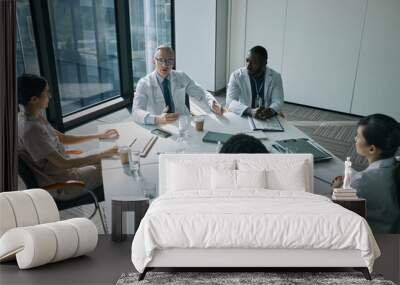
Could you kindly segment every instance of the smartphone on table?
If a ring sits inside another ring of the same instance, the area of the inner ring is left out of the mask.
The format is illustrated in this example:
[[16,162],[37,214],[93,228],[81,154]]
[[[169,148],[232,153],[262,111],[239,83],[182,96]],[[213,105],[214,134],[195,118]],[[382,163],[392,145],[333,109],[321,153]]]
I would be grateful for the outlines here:
[[167,138],[171,136],[172,134],[162,129],[157,128],[152,130],[151,129],[151,133],[161,137],[163,138]]

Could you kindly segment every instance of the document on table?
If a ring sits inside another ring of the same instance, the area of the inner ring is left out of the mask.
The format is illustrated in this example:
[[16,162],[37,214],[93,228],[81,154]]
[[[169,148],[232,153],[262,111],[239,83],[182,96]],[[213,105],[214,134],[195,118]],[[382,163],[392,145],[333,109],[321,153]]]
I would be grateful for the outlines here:
[[264,120],[259,120],[249,116],[248,118],[251,130],[257,130],[273,132],[280,132],[284,131],[284,129],[281,124],[277,116]]

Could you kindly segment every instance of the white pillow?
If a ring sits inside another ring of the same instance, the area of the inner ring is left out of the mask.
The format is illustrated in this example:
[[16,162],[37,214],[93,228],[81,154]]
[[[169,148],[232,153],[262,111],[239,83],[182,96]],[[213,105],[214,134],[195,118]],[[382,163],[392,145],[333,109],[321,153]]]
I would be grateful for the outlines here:
[[278,156],[269,154],[268,159],[264,158],[241,158],[237,160],[238,169],[250,171],[262,169],[266,169],[266,178],[267,184],[266,188],[271,189],[278,190],[301,191],[307,191],[307,189],[312,189],[311,185],[312,181],[310,181],[310,170],[308,166],[307,161],[298,159],[291,157],[285,157],[282,155]]
[[266,177],[266,173],[265,169],[259,170],[236,170],[220,169],[212,168],[211,173],[211,189],[215,191],[227,190],[232,191],[239,190],[243,188],[266,188],[267,184]]
[[212,168],[211,171],[211,189],[214,190],[222,189],[231,190],[235,190],[236,188],[236,170],[224,169],[220,169]]
[[211,162],[207,165],[205,162],[204,164],[185,162],[172,162],[168,164],[167,191],[179,191],[202,190],[211,190],[211,181],[212,169],[218,169],[224,172],[228,172],[232,170],[235,166],[235,162],[231,160],[228,164],[227,161]]
[[205,179],[206,175],[209,170],[207,172],[207,167],[195,167],[187,166],[183,164],[171,163],[169,166],[168,184],[168,188],[172,191],[181,191],[197,189],[205,189],[210,188],[210,180]]
[[273,189],[280,190],[299,191],[303,191],[305,192],[308,187],[308,180],[305,174],[305,168],[307,164],[303,163],[292,164],[291,168],[284,171],[281,169],[270,169],[267,174],[268,188]]
[[260,170],[236,170],[236,174],[237,188],[266,188],[267,186],[267,171],[264,169]]

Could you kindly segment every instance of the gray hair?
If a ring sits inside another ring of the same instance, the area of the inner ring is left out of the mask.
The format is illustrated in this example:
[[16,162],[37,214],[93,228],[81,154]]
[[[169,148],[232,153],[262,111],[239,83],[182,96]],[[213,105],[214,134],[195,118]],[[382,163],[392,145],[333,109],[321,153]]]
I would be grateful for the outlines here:
[[171,55],[175,56],[175,53],[171,46],[165,45],[161,45],[159,46],[158,46],[154,54],[154,57],[158,57],[157,56],[160,50],[164,50],[168,52]]

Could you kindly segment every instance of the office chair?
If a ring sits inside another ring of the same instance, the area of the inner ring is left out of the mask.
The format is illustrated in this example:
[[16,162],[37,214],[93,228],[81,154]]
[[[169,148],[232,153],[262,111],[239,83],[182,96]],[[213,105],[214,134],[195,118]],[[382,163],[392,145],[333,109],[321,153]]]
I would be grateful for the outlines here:
[[62,183],[57,183],[49,185],[42,187],[40,187],[30,167],[19,154],[18,157],[18,171],[19,175],[25,184],[28,189],[35,188],[41,188],[46,190],[50,192],[62,189],[73,188],[82,189],[82,195],[78,197],[66,200],[62,200],[54,198],[57,206],[58,210],[62,210],[82,205],[93,203],[95,207],[93,213],[89,217],[91,220],[98,210],[103,228],[105,234],[109,233],[108,232],[103,218],[103,214],[99,205],[97,201],[104,201],[104,191],[102,186],[97,188],[92,191],[85,189],[85,182],[77,180],[72,180],[66,181]]

